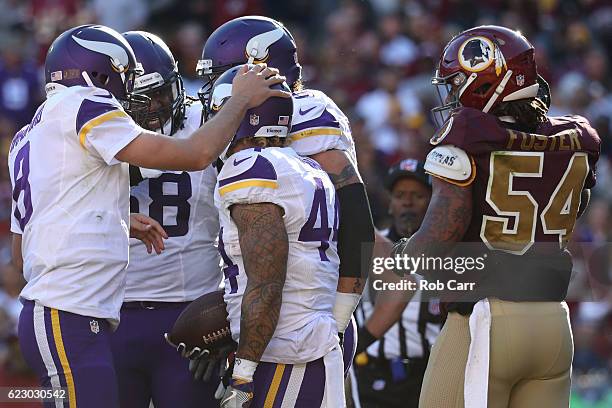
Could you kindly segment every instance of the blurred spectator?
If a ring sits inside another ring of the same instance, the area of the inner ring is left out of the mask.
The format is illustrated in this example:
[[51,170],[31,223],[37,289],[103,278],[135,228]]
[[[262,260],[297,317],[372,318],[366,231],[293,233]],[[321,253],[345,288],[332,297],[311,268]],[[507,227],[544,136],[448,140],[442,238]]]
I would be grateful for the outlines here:
[[399,89],[400,74],[394,69],[386,67],[378,71],[377,81],[378,87],[360,98],[356,106],[356,112],[365,119],[367,129],[371,132],[373,145],[379,150],[387,154],[391,154],[399,149],[401,126],[403,120],[420,114],[421,110],[420,102],[414,93],[408,88]]
[[11,128],[20,128],[30,121],[36,107],[40,102],[42,98],[42,89],[39,77],[38,68],[33,64],[25,59],[25,56],[20,53],[24,50],[19,37],[9,37],[3,39],[3,43],[0,47],[1,52],[0,57],[0,117],[10,120],[15,125]]
[[186,94],[195,97],[203,83],[203,79],[196,77],[196,65],[201,56],[202,50],[206,39],[202,26],[195,23],[185,23],[179,27],[170,42],[175,56],[178,62],[179,70],[183,79]]
[[380,61],[384,64],[390,66],[406,66],[413,62],[418,56],[418,49],[414,42],[402,33],[402,20],[399,15],[391,14],[383,17],[380,21],[380,29],[383,41],[380,51]]
[[108,26],[120,32],[141,29],[146,22],[149,12],[149,3],[145,0],[130,0],[129,2],[122,0],[93,0],[92,7],[98,23]]

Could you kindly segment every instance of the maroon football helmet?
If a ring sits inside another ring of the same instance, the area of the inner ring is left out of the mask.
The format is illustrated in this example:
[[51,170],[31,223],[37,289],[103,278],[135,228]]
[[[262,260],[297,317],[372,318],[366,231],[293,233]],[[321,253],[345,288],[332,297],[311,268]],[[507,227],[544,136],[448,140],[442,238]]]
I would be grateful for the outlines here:
[[437,123],[440,119],[444,122],[450,110],[460,106],[465,106],[489,112],[503,102],[537,97],[540,86],[534,55],[534,47],[520,32],[499,26],[487,25],[469,29],[457,35],[448,43],[443,52],[435,75],[432,79],[432,83],[438,90],[442,105],[431,110]]

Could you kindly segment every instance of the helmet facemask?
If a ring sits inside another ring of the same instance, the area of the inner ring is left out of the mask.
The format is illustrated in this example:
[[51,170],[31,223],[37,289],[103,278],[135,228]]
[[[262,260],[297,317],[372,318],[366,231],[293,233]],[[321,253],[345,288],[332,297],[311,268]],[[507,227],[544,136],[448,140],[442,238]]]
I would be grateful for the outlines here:
[[121,73],[122,78],[125,88],[125,98],[117,98],[126,112],[133,118],[135,122],[140,124],[148,111],[152,100],[146,95],[135,93],[134,89],[137,77],[141,76],[145,72],[139,62],[136,67],[128,69],[126,73]]
[[244,64],[243,62],[232,64],[228,64],[216,67],[212,65],[212,60],[208,59],[200,59],[197,64],[196,71],[197,76],[203,78],[204,82],[203,86],[199,90],[197,94],[203,108],[203,121],[206,121],[212,118],[213,113],[210,111],[211,95],[215,81],[227,70],[236,66]]
[[159,80],[153,84],[148,86],[139,86],[136,92],[149,98],[151,103],[146,112],[140,119],[139,123],[143,128],[161,133],[167,135],[171,135],[180,129],[183,123],[185,115],[185,94],[182,79],[178,73],[173,74],[170,78],[164,81],[158,73],[152,73],[151,76]]
[[442,78],[437,69],[436,74],[431,81],[436,89],[440,101],[440,105],[431,109],[431,112],[435,123],[438,128],[442,126],[450,116],[451,111],[461,106],[460,98],[465,90],[476,78],[475,72],[469,78],[462,72],[457,72]]

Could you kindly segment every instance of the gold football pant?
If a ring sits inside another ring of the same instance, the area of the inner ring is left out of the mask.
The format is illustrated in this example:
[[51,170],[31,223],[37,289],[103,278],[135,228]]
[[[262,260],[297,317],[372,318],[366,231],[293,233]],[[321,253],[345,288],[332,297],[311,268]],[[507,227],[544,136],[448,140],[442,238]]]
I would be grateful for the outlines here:
[[[569,406],[571,364],[573,355],[573,342],[566,302],[509,302],[496,299],[489,299],[491,314],[489,376],[488,381],[488,408],[560,408]],[[425,375],[419,403],[419,408],[464,408],[464,375],[470,342],[469,317],[453,312],[448,315],[446,323],[432,350]]]

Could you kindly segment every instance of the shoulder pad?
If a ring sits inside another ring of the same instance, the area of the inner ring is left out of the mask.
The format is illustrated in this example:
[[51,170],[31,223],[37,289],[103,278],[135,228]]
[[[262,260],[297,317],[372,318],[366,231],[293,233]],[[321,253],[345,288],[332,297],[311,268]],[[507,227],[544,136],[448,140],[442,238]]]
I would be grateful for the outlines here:
[[317,119],[326,112],[327,103],[326,96],[320,92],[311,90],[305,90],[293,94],[294,103],[293,124],[307,122]]
[[263,155],[253,149],[248,149],[239,152],[233,155],[225,162],[221,171],[218,177],[219,194],[222,196],[229,192],[246,187],[258,187],[274,189],[278,188],[278,178],[276,170],[271,161]]
[[476,173],[475,167],[473,161],[464,150],[452,145],[442,145],[434,148],[427,156],[424,167],[425,171],[432,175],[463,186],[469,185],[474,180]]
[[468,133],[474,126],[479,127],[483,124],[488,125],[492,123],[496,123],[496,117],[473,108],[461,107],[454,110],[451,115],[443,125],[435,133],[430,140],[431,145],[448,144],[462,147],[467,141]]
[[581,137],[584,142],[584,146],[585,150],[596,153],[598,158],[600,152],[601,140],[599,135],[596,129],[592,127],[588,119],[582,116],[576,115],[572,117],[578,124],[581,129]]
[[314,90],[305,90],[294,94],[294,108],[292,120],[291,139],[295,141],[307,137],[320,135],[329,136],[340,136],[343,132],[342,128],[343,124],[342,121],[347,121],[342,113],[333,102],[325,94],[320,91]]
[[113,97],[111,93],[105,90],[91,87],[89,93],[85,95],[80,104],[76,117],[76,132],[78,135],[88,122],[94,123],[93,120],[106,115],[123,116],[127,116],[119,102]]

